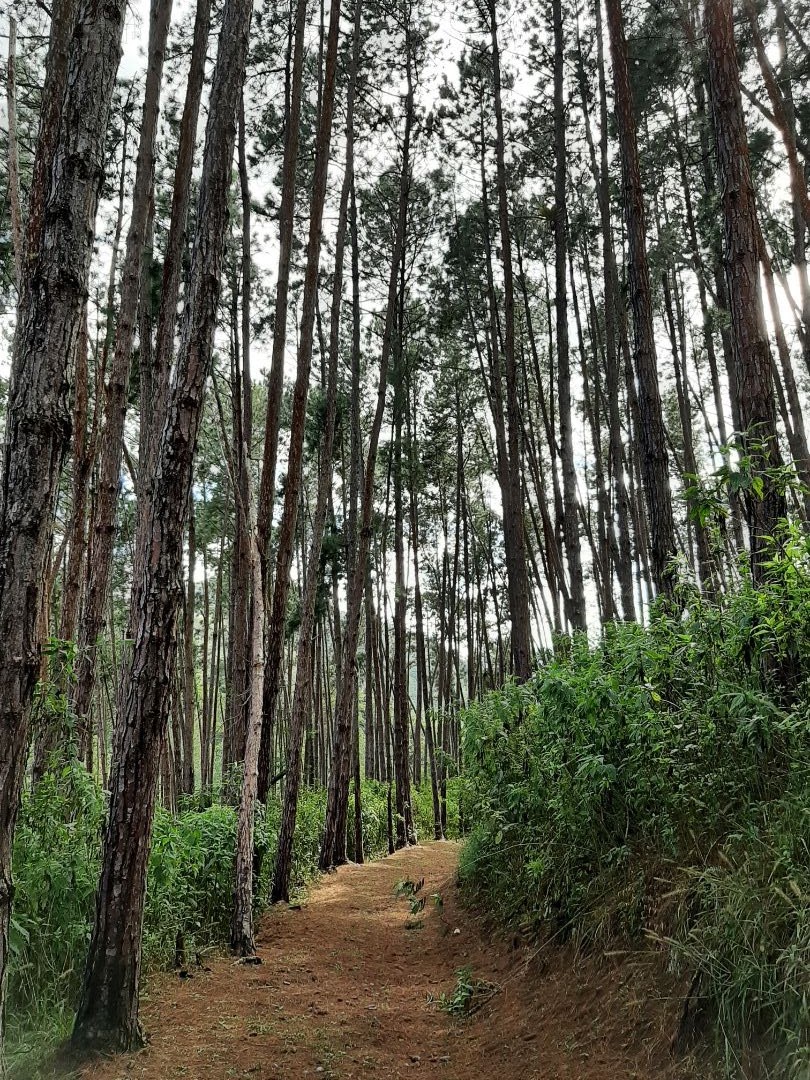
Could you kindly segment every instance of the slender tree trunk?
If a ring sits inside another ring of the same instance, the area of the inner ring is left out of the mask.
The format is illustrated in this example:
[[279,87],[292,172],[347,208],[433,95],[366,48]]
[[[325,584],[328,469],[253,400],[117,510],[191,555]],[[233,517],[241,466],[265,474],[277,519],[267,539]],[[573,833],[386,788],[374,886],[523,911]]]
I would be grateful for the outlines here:
[[[299,145],[307,0],[297,0],[291,46],[292,64],[287,101],[279,221],[279,256],[275,303],[273,344],[270,374],[268,378],[263,455],[257,516],[257,527],[264,566],[265,594],[269,595],[268,545],[273,509],[280,424],[287,325]],[[267,643],[266,656],[264,722],[259,762],[258,797],[264,803],[268,793],[273,753],[274,723],[273,710],[279,676],[269,665],[277,664],[278,648]],[[272,620],[273,605],[268,601],[266,607]]]
[[[279,213],[279,256],[275,303],[273,343],[270,374],[268,378],[263,459],[257,517],[257,523],[264,560],[271,524],[275,483],[287,328],[288,299],[292,249],[302,93],[307,0],[296,0],[296,8],[292,47],[292,68],[283,153],[281,202]],[[272,738],[272,724],[264,725],[264,734],[260,760],[259,799],[264,799],[264,775],[269,769],[268,749]],[[270,683],[266,675],[266,687]]]
[[507,182],[505,159],[505,142],[501,95],[502,84],[495,0],[488,0],[496,130],[495,144],[499,221],[504,297],[504,362],[508,440],[507,480],[510,492],[509,511],[504,507],[504,533],[507,561],[507,579],[510,605],[512,666],[516,679],[524,682],[531,674],[532,656],[532,642],[529,609],[529,590],[522,507],[521,478],[520,423],[516,367],[514,294]]
[[[666,271],[662,279],[664,303],[671,349],[683,443],[684,488],[688,489],[699,482],[698,469],[694,446],[691,406],[687,389],[687,359],[685,349],[685,339],[681,338],[681,348],[678,340],[669,275]],[[709,596],[713,596],[716,590],[708,531],[705,524],[697,517],[692,522],[696,540],[698,577],[703,591]],[[687,505],[692,501],[687,498]]]
[[579,532],[579,511],[573,441],[567,286],[567,235],[566,208],[567,166],[565,137],[566,115],[564,96],[564,30],[561,0],[552,0],[552,15],[554,42],[554,141],[555,148],[554,211],[556,345],[558,369],[560,440],[564,504],[563,511],[563,531],[569,576],[570,622],[574,630],[586,630],[585,598]]
[[81,727],[89,710],[94,684],[98,638],[103,627],[104,611],[111,572],[130,372],[140,293],[143,250],[146,238],[154,169],[156,137],[164,58],[172,8],[171,0],[151,0],[148,55],[139,147],[137,155],[131,214],[122,269],[121,293],[112,363],[104,395],[104,424],[101,434],[96,501],[91,528],[87,584],[79,636],[76,687],[73,699],[73,708]]
[[632,549],[630,533],[630,506],[625,475],[625,453],[623,444],[620,402],[620,371],[618,338],[618,278],[613,240],[610,207],[610,183],[608,161],[608,113],[605,68],[601,0],[594,0],[597,51],[600,137],[597,186],[601,227],[604,283],[605,357],[610,471],[615,492],[615,510],[619,553],[616,568],[620,588],[623,616],[626,621],[634,621],[636,616],[632,571]]
[[[61,642],[73,642],[81,597],[82,575],[87,539],[86,507],[92,459],[88,438],[88,354],[86,303],[80,325],[76,354],[75,375],[75,399],[73,417],[73,465],[71,513],[68,529],[68,557],[65,571],[58,637]],[[41,725],[37,734],[32,771],[33,783],[37,783],[46,770],[55,749],[68,749],[64,744],[64,723],[52,721],[46,725]],[[68,691],[67,680],[63,678],[58,688],[66,695]]]
[[399,269],[405,247],[410,183],[410,147],[414,104],[412,88],[405,100],[405,125],[397,218],[391,263],[379,370],[377,402],[369,438],[363,486],[356,558],[347,591],[347,607],[342,648],[343,666],[340,681],[340,694],[336,703],[332,751],[332,767],[329,779],[325,825],[319,860],[321,870],[346,862],[346,828],[348,807],[352,728],[352,696],[356,679],[356,660],[360,620],[372,528],[376,458],[385,405],[389,363],[393,339]]
[[196,603],[195,580],[196,541],[194,499],[192,495],[189,500],[188,523],[188,569],[186,599],[184,613],[183,696],[182,731],[182,747],[181,794],[193,795],[195,782],[194,769],[194,722],[196,699],[194,651],[194,628]]
[[414,400],[413,427],[406,431],[411,456],[410,467],[411,474],[410,495],[410,535],[413,552],[414,584],[414,611],[416,638],[417,696],[421,703],[425,726],[425,745],[431,789],[434,819],[434,839],[442,839],[436,756],[434,743],[428,675],[423,603],[420,574],[420,548],[416,485],[414,479],[416,472],[415,451],[417,443],[417,417],[416,400]]
[[[395,580],[394,629],[394,696],[393,755],[396,807],[396,847],[401,848],[415,841],[411,800],[409,761],[409,700],[407,679],[408,673],[406,655],[406,601],[403,480],[402,457],[402,413],[405,407],[403,389],[404,375],[403,371],[402,324],[403,306],[401,302],[394,370],[398,372],[395,377],[393,457]],[[400,288],[404,291],[405,283],[401,280]]]
[[[360,0],[355,2],[352,56],[347,97],[347,133],[346,160],[338,220],[331,311],[325,426],[323,434],[316,506],[313,521],[297,651],[296,680],[292,710],[286,782],[271,901],[289,900],[293,843],[301,775],[301,753],[304,730],[311,707],[312,652],[316,626],[316,604],[322,545],[333,475],[333,459],[337,398],[340,316],[343,287],[343,268],[349,199],[354,177],[353,135],[355,86],[359,54],[362,10]],[[359,853],[362,860],[362,839]]]
[[[145,371],[141,366],[141,425],[140,471],[143,478],[153,476],[157,446],[162,430],[170,369],[173,355],[179,291],[182,277],[192,173],[196,149],[196,135],[203,87],[210,25],[210,0],[197,0],[191,53],[173,184],[170,221],[164,256],[161,291],[152,361]],[[139,495],[139,524],[146,515],[149,485],[143,481]]]
[[640,462],[643,477],[651,539],[652,571],[656,588],[665,593],[671,592],[674,583],[671,563],[676,551],[666,439],[658,379],[651,288],[646,246],[647,241],[643,190],[638,155],[636,125],[629,72],[628,54],[621,0],[606,0],[606,6],[613,64],[616,115],[624,178],[624,207],[628,241],[628,279],[634,330],[633,362],[638,396]]
[[223,734],[223,774],[244,762],[250,708],[251,550],[252,543],[247,515],[249,481],[245,445],[243,398],[244,373],[242,360],[243,352],[239,332],[238,287],[235,277],[232,284],[231,321],[231,390],[234,470],[231,478],[235,501],[234,531],[231,554],[228,622],[229,630],[226,722]]
[[745,492],[745,507],[750,539],[752,576],[756,582],[762,579],[768,554],[768,538],[775,535],[779,521],[786,513],[785,501],[768,470],[781,466],[776,417],[770,348],[764,317],[759,274],[759,229],[749,163],[748,144],[743,112],[734,33],[732,0],[705,0],[704,21],[709,59],[709,83],[722,207],[724,244],[723,255],[730,304],[732,345],[738,378],[743,450],[751,459],[753,475],[761,478],[763,489],[761,498],[751,488]]
[[[290,571],[293,557],[295,532],[302,487],[304,434],[313,344],[321,244],[321,232],[331,143],[339,30],[339,1],[334,0],[330,18],[321,114],[319,118],[313,183],[296,378],[293,394],[290,441],[282,516],[280,524],[273,585],[273,598],[268,637],[264,710],[266,726],[272,730],[281,676]],[[269,770],[269,757],[261,766],[259,797],[266,798]]]
[[[251,603],[249,700],[248,723],[245,742],[244,769],[237,815],[236,856],[234,880],[234,899],[231,932],[231,949],[241,957],[255,955],[255,945],[253,915],[255,812],[258,783],[258,766],[263,718],[264,648],[264,614],[262,566],[252,499],[248,488],[248,504],[245,508],[250,540]],[[247,448],[243,446],[242,456],[247,458]]]

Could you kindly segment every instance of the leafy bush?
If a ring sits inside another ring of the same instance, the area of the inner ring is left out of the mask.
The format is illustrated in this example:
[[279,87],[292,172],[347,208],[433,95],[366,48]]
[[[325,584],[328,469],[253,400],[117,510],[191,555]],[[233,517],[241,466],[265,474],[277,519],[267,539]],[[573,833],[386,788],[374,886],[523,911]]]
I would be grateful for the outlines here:
[[511,922],[535,926],[547,921],[584,943],[651,930],[666,944],[673,962],[693,970],[703,1008],[714,1016],[732,1060],[750,1049],[751,1037],[774,1048],[773,1075],[806,1076],[810,1043],[810,718],[810,557],[807,540],[795,536],[771,565],[767,583],[757,590],[745,585],[716,606],[692,597],[684,615],[658,611],[649,628],[610,625],[596,648],[581,638],[568,643],[523,686],[512,685],[469,707],[464,717],[465,816],[476,823],[462,856],[461,876],[466,888]]
[[67,763],[58,774],[46,774],[34,790],[25,795],[16,831],[14,851],[15,898],[11,922],[8,997],[9,1042],[22,1041],[24,1033],[59,1021],[66,1001],[73,1001],[80,982],[97,882],[105,804],[100,790],[81,765]]

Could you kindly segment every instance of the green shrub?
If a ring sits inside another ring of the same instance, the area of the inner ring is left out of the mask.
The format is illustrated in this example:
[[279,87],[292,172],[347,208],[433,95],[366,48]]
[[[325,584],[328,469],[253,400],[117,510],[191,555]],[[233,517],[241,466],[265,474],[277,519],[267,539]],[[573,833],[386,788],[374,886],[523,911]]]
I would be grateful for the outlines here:
[[80,983],[97,883],[105,807],[101,791],[82,766],[67,763],[58,774],[46,774],[34,791],[25,794],[17,826],[14,847],[14,874],[15,890],[10,937],[10,955],[7,1012],[10,1044],[23,1041],[22,1052],[28,1053],[26,1034],[55,1024],[60,1035],[65,1023],[65,1002],[73,1002]]
[[767,583],[757,590],[745,585],[716,606],[691,598],[685,614],[656,613],[649,628],[610,625],[596,648],[580,637],[562,647],[524,686],[511,685],[470,706],[463,717],[465,780],[462,799],[467,819],[476,822],[460,861],[463,884],[474,896],[509,921],[534,927],[547,922],[585,944],[650,929],[667,942],[672,961],[698,973],[699,996],[734,1060],[755,1037],[774,1047],[773,1075],[805,1076],[810,1035],[810,731],[807,677],[810,673],[810,564],[807,539],[793,537],[785,554],[773,561]]

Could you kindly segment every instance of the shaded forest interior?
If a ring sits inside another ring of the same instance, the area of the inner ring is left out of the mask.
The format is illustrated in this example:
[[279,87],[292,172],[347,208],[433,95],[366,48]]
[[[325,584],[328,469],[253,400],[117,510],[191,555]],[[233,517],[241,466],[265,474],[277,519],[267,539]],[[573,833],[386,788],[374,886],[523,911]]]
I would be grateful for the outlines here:
[[472,0],[452,11],[417,0],[230,0],[126,5],[125,0],[22,0],[6,7],[0,232],[0,425],[0,1055],[31,1074],[41,1056],[68,1038],[74,1053],[129,1051],[142,1042],[138,1000],[145,972],[227,946],[242,960],[255,956],[257,916],[332,868],[463,834],[459,876],[464,901],[532,937],[552,932],[585,949],[644,939],[689,986],[673,1043],[676,1056],[702,1046],[721,1075],[806,1078],[810,1067],[810,736],[807,673],[810,645],[810,460],[805,421],[810,386],[809,153],[810,4],[803,0],[552,1],[536,10],[498,0]]

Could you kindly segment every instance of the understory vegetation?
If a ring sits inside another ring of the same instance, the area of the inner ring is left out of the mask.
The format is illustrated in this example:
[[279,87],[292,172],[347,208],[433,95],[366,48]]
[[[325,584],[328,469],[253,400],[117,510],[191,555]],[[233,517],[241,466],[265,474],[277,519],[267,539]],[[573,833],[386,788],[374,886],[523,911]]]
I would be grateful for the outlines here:
[[[16,901],[11,926],[8,1013],[8,1050],[14,1076],[30,1077],[37,1064],[70,1032],[86,954],[99,869],[106,801],[102,790],[81,764],[74,762],[46,775],[24,799],[15,840]],[[175,816],[159,807],[155,819],[147,884],[143,953],[146,971],[177,967],[193,973],[210,951],[227,945],[231,918],[237,813],[235,806],[219,800],[218,793],[201,793],[184,804]],[[321,789],[303,791],[297,818],[292,882],[299,893],[315,877],[326,793]],[[387,854],[387,784],[371,780],[361,783],[364,853],[368,859]],[[260,908],[268,897],[280,820],[281,800],[275,795],[256,811],[256,850],[262,857],[257,903]],[[420,837],[433,837],[433,812],[430,788],[413,789],[413,809]],[[458,833],[458,780],[450,779],[447,788],[448,830],[452,836]]]
[[464,717],[465,815],[476,824],[462,854],[461,877],[466,891],[510,923],[571,938],[587,949],[623,938],[650,938],[690,986],[676,1043],[712,1031],[729,1075],[752,1075],[752,1059],[766,1076],[806,1078],[810,1062],[810,542],[793,535],[783,555],[772,559],[759,589],[743,583],[717,604],[685,596],[684,614],[659,607],[649,626],[610,625],[594,648],[582,637],[563,643],[526,684],[508,686],[469,706]]

